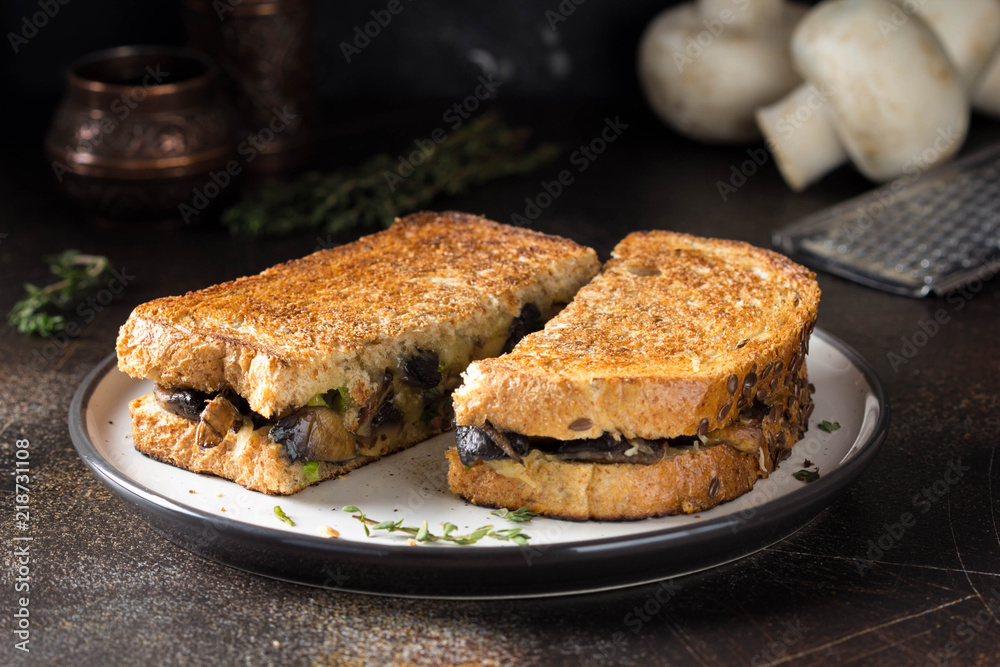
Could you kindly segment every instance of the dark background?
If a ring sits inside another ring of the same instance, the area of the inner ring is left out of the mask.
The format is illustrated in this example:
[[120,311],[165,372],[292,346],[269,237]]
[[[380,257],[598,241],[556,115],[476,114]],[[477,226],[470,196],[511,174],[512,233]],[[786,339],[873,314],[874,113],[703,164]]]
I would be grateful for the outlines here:
[[[587,1],[575,7],[570,0],[561,3],[576,10],[552,31],[545,11],[557,12],[562,0],[537,0],[488,3],[453,0],[422,1],[401,0],[404,8],[365,49],[347,64],[338,44],[352,41],[355,27],[372,20],[369,11],[385,9],[386,2],[338,2],[319,0],[315,3],[318,91],[321,98],[333,100],[428,98],[466,96],[481,70],[477,62],[491,57],[503,73],[502,96],[513,98],[588,98],[621,96],[638,97],[635,69],[636,44],[646,23],[662,9],[679,3],[660,0]],[[20,94],[53,96],[62,90],[62,70],[72,60],[94,50],[129,44],[184,44],[186,40],[180,0],[70,0],[49,23],[14,56],[6,33],[21,30],[22,17],[38,11],[38,0],[5,0],[2,9],[5,59],[13,64],[13,82]]]
[[[843,339],[871,363],[885,384],[893,409],[892,427],[873,464],[807,528],[768,549],[727,566],[680,580],[684,589],[637,633],[624,623],[633,610],[657,601],[658,584],[571,598],[491,602],[406,600],[322,590],[266,579],[197,557],[164,540],[116,499],[84,465],[71,444],[66,424],[71,396],[91,369],[113,351],[117,330],[136,304],[245,275],[314,250],[316,235],[243,242],[210,225],[167,233],[139,226],[117,229],[88,226],[79,211],[58,197],[40,144],[53,109],[63,90],[61,73],[72,60],[93,50],[133,43],[185,43],[179,0],[71,1],[14,57],[6,38],[38,0],[4,0],[0,92],[0,314],[23,296],[22,281],[45,285],[52,279],[41,257],[70,247],[104,254],[136,280],[41,372],[30,362],[51,343],[0,326],[0,472],[9,480],[15,438],[31,439],[34,477],[32,520],[38,546],[31,612],[37,631],[26,664],[238,664],[271,665],[417,664],[574,665],[761,664],[1000,665],[1000,630],[992,591],[1000,589],[1000,505],[991,488],[1000,486],[998,453],[1000,281],[989,281],[958,309],[943,298],[909,299],[878,292],[821,272],[820,327]],[[551,37],[544,18],[559,2],[413,2],[348,66],[337,46],[384,4],[317,0],[318,82],[324,111],[316,158],[320,167],[351,164],[377,151],[402,149],[441,124],[441,111],[471,91],[481,71],[468,52],[482,48],[506,74],[496,104],[510,123],[532,127],[537,137],[563,142],[568,151],[537,172],[490,183],[459,197],[440,197],[430,208],[472,211],[506,222],[568,163],[569,151],[596,136],[609,116],[629,124],[625,133],[534,223],[538,230],[570,236],[606,256],[616,242],[632,230],[666,228],[769,245],[771,231],[873,187],[846,165],[802,193],[791,193],[770,161],[725,201],[715,187],[746,159],[746,147],[705,146],[672,133],[644,106],[635,81],[635,45],[645,24],[668,2],[587,0]],[[934,485],[957,460],[973,469],[872,567],[860,574],[855,562],[913,505],[913,496]],[[4,541],[0,664],[15,664],[9,629],[13,484],[0,482],[0,535]],[[952,319],[905,365],[894,367],[888,358],[943,307]],[[1000,123],[976,115],[963,154],[1000,141]],[[980,629],[965,638],[972,618]]]
[[[338,44],[354,39],[354,28],[372,20],[370,11],[385,9],[385,2],[316,2],[317,83],[320,97],[328,99],[453,97],[466,94],[481,70],[471,59],[477,51],[491,56],[507,73],[504,94],[514,97],[605,96],[635,93],[634,56],[638,36],[649,19],[668,3],[646,0],[583,3],[556,32],[549,28],[544,11],[557,8],[559,0],[498,3],[402,1],[404,8],[363,51],[347,64]],[[61,69],[73,59],[93,50],[134,43],[181,44],[186,43],[181,2],[169,0],[91,2],[87,0],[71,0],[16,56],[15,82],[26,91],[52,95],[61,89]],[[4,33],[20,25],[22,16],[37,11],[37,0],[18,0],[4,3]]]

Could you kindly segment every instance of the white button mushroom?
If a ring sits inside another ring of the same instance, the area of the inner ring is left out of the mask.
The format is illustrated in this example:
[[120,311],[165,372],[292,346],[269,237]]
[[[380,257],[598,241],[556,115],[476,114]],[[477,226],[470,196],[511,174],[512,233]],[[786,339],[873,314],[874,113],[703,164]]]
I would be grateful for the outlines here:
[[881,26],[886,35],[897,30],[901,21],[907,20],[915,11],[931,27],[962,79],[966,91],[971,95],[975,89],[988,65],[994,56],[1000,43],[1000,0],[920,0],[912,1],[901,6],[894,5],[893,15]]
[[904,173],[917,172],[952,156],[963,143],[968,125],[969,107],[962,83],[936,37],[924,21],[915,15],[884,35],[878,21],[891,14],[893,6],[889,0],[829,0],[810,11],[797,27],[792,38],[792,59],[797,70],[807,82],[782,101],[757,111],[757,121],[771,148],[783,176],[793,189],[800,190],[849,158],[865,176],[876,181],[890,180]]
[[653,109],[665,122],[684,134],[709,142],[748,142],[760,136],[754,120],[754,110],[780,98],[801,81],[789,62],[788,41],[794,27],[808,7],[779,0],[700,0],[669,9],[658,15],[648,26],[640,42],[638,53],[639,79],[646,98]]
[[1000,115],[1000,0],[910,0],[900,5],[894,5],[893,15],[881,24],[884,31],[893,31],[914,13],[919,14],[935,33],[961,77],[974,109],[995,115]]
[[914,8],[936,33],[962,77],[971,96],[973,109],[995,115],[1000,116],[1000,14],[1000,0],[924,0]]

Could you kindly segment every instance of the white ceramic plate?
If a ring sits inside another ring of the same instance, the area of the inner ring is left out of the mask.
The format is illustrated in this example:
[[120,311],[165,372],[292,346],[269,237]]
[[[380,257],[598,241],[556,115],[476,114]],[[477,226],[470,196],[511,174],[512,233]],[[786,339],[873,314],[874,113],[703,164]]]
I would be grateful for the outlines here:
[[[622,522],[572,522],[540,518],[519,525],[492,515],[490,510],[471,505],[447,491],[445,450],[454,444],[453,433],[445,434],[348,474],[284,498],[260,494],[218,477],[195,474],[145,457],[132,449],[128,401],[152,391],[152,382],[132,380],[117,370],[113,354],[92,372],[77,391],[70,414],[71,435],[83,460],[115,493],[169,539],[203,556],[258,573],[308,584],[355,591],[433,597],[496,597],[563,594],[633,585],[703,569],[739,558],[777,541],[805,525],[869,464],[886,431],[889,411],[882,387],[870,367],[851,349],[827,333],[816,330],[807,360],[810,380],[816,385],[815,408],[808,432],[774,474],[743,497],[701,514]],[[418,526],[425,519],[434,533],[444,521],[458,525],[457,535],[490,523],[498,529],[520,526],[531,538],[527,547],[485,538],[471,547],[432,542],[411,547],[405,534],[380,532],[366,538],[362,525],[340,507],[355,505],[377,520],[406,518],[406,525]],[[808,485],[792,477],[808,458],[821,477]],[[829,434],[816,427],[821,420],[839,423],[840,428]],[[296,523],[290,527],[274,516],[276,504]],[[337,530],[341,536],[333,540],[320,535],[323,525]]]

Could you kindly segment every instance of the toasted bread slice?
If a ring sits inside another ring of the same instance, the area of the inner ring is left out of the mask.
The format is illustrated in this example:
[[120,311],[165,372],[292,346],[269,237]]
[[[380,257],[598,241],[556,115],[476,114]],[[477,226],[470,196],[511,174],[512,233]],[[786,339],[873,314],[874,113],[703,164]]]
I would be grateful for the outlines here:
[[563,460],[534,449],[519,463],[511,460],[479,461],[467,467],[460,461],[457,449],[448,450],[450,487],[453,492],[481,506],[515,509],[523,507],[547,516],[577,520],[630,520],[707,510],[750,491],[758,479],[769,476],[790,453],[791,446],[802,437],[811,411],[811,386],[804,381],[806,370],[804,364],[799,372],[802,395],[789,402],[792,392],[785,390],[775,396],[775,403],[788,407],[774,410],[762,420],[763,440],[757,451],[742,451],[723,442],[668,449],[661,461],[647,465],[632,463],[600,463]]
[[489,421],[496,429],[563,440],[596,438],[605,433],[652,439],[695,434],[707,418],[707,431],[723,427],[739,417],[737,406],[749,376],[754,376],[749,398],[763,398],[787,385],[804,358],[809,333],[815,320],[820,293],[812,273],[779,254],[741,242],[707,239],[664,231],[630,233],[615,249],[600,275],[579,291],[573,302],[539,332],[526,336],[510,354],[470,364],[454,397],[457,424],[480,426]]
[[418,213],[397,221],[389,230],[265,270],[261,273],[180,296],[157,299],[137,307],[120,331],[117,346],[119,369],[132,376],[151,379],[161,385],[213,392],[232,387],[259,414],[268,418],[281,415],[332,388],[345,386],[362,394],[372,384],[364,369],[383,368],[415,348],[439,348],[442,342],[482,337],[509,324],[525,303],[534,303],[543,314],[553,303],[566,302],[600,268],[594,251],[566,239],[499,224],[467,213]]
[[[663,231],[632,233],[618,245],[600,275],[578,293],[573,302],[539,332],[526,336],[509,355],[471,363],[454,398],[456,424],[496,434],[510,433],[551,444],[568,441],[636,441],[666,448],[666,454],[654,464],[568,461],[536,449],[520,463],[511,458],[463,465],[456,451],[450,454],[450,488],[473,502],[515,509],[525,505],[544,514],[577,518],[636,518],[705,509],[749,490],[758,476],[766,476],[805,430],[812,403],[804,362],[821,295],[813,274],[779,254],[739,242],[703,238]],[[751,447],[727,439],[739,424],[749,424],[761,437]],[[693,447],[676,447],[684,437]]]
[[238,431],[228,431],[217,447],[201,448],[196,443],[197,422],[187,420],[162,408],[151,393],[131,401],[130,406],[134,447],[140,452],[152,458],[193,472],[213,474],[233,481],[251,490],[274,495],[290,495],[321,481],[337,477],[440,432],[439,425],[416,422],[409,424],[399,438],[393,441],[392,446],[372,455],[361,455],[341,463],[314,461],[315,471],[309,472],[308,461],[290,461],[283,447],[268,437],[268,425],[255,430],[252,423],[246,421]]
[[534,325],[562,307],[600,268],[594,251],[567,240],[458,213],[420,213],[399,220],[388,230],[266,270],[262,273],[178,297],[163,298],[137,307],[120,331],[117,348],[120,368],[129,374],[154,380],[158,390],[131,403],[135,446],[147,455],[194,471],[214,473],[266,493],[292,493],[310,484],[338,475],[450,428],[452,420],[449,395],[470,360],[499,354]]

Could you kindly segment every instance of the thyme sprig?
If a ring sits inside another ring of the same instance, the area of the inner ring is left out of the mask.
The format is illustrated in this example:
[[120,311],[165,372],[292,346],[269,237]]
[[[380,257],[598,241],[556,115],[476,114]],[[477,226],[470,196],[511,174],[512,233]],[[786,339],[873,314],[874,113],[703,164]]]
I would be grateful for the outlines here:
[[341,509],[346,512],[356,513],[353,517],[362,523],[367,536],[372,537],[371,530],[384,530],[389,533],[400,532],[410,535],[417,542],[449,542],[459,545],[471,545],[486,537],[501,541],[510,541],[522,546],[527,546],[530,536],[522,532],[520,527],[499,530],[490,525],[480,527],[467,534],[461,535],[454,534],[458,527],[449,522],[442,523],[442,531],[440,535],[432,533],[429,528],[428,521],[424,520],[419,527],[403,526],[405,519],[401,519],[397,521],[378,521],[370,518],[356,506],[348,505]]
[[514,522],[521,523],[528,522],[539,514],[530,510],[527,506],[511,511],[506,508],[502,508],[492,511],[491,514]]
[[509,128],[493,112],[481,116],[455,131],[442,142],[422,153],[423,163],[401,165],[399,159],[388,154],[378,154],[356,168],[334,173],[308,172],[289,183],[272,183],[245,194],[241,200],[223,212],[221,220],[233,235],[255,238],[285,235],[308,230],[334,236],[349,232],[371,230],[389,226],[396,217],[420,209],[441,194],[456,195],[473,186],[508,175],[528,172],[552,160],[560,151],[554,144],[542,144],[529,150],[526,146],[529,134],[526,130]]
[[82,253],[71,248],[59,254],[45,257],[51,272],[61,279],[42,288],[29,283],[23,284],[27,296],[16,303],[7,315],[7,320],[19,333],[45,336],[65,328],[65,318],[55,311],[66,308],[83,294],[99,286],[110,277],[113,267],[107,257]]

